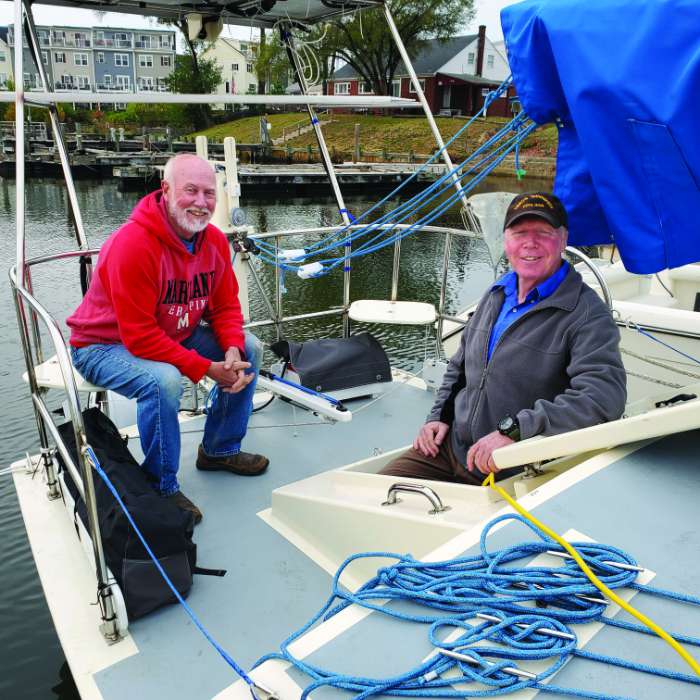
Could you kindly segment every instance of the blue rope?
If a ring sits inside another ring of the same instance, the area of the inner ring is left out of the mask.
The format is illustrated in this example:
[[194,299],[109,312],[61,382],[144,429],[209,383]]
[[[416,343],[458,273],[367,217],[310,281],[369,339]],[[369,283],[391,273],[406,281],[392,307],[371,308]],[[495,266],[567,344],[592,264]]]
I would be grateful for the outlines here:
[[[397,196],[399,192],[426,170],[428,166],[434,162],[480,117],[485,114],[489,106],[505,92],[511,87],[513,83],[512,76],[508,76],[500,86],[486,96],[484,105],[480,111],[476,114],[462,127],[438,150],[410,176],[399,184],[396,188],[365,212],[352,223],[358,223],[366,218],[370,214],[388,201]],[[349,226],[343,226],[331,236],[339,236],[350,228]],[[323,245],[323,241],[320,241],[308,247],[308,250],[312,250]]]
[[[422,217],[408,228],[401,229],[396,233],[381,240],[388,232],[392,231],[395,226],[411,216],[414,212],[410,212],[397,221],[390,229],[384,229],[376,236],[353,251],[352,257],[363,255],[376,251],[393,244],[396,240],[401,240],[431,223],[445,212],[459,199],[471,191],[493,171],[505,158],[512,148],[504,149],[488,167],[465,186],[461,187],[447,198],[442,201],[440,205]],[[339,257],[318,261],[327,265],[322,274],[326,274],[345,259]],[[445,190],[452,189],[452,182],[440,192],[433,196],[431,200],[441,195]],[[536,128],[534,124],[523,133],[523,138]],[[375,244],[376,240],[381,242]]]
[[654,341],[684,357],[700,365],[700,360],[663,341],[652,334],[646,331],[636,324],[634,324],[637,331],[642,335]]
[[[353,241],[378,228],[398,215],[405,212],[409,212],[409,216],[423,206],[426,200],[431,201],[453,187],[455,174],[461,180],[489,159],[489,155],[460,176],[460,171],[471,161],[492,146],[496,144],[505,136],[513,133],[513,123],[521,124],[528,118],[523,114],[516,117],[513,121],[507,124],[465,159],[451,170],[444,173],[430,185],[408,200],[363,228],[356,231],[351,230],[352,224],[341,228],[320,241],[305,248],[306,254],[294,262],[300,263],[312,256],[340,247],[345,240]],[[260,247],[266,251],[268,255],[264,259],[271,264],[280,264],[274,255],[274,247],[263,240],[258,242]],[[387,197],[355,220],[360,221],[381,204],[389,198]],[[511,136],[507,145],[517,144],[519,138],[524,138],[524,136]],[[347,231],[351,232],[345,239],[333,240]],[[286,266],[290,269],[296,269],[291,266]]]
[[254,682],[248,675],[210,634],[193,611],[185,601],[168,576],[142,534],[108,476],[102,468],[97,457],[92,448],[88,446],[87,451],[91,464],[101,478],[121,508],[149,556],[172,593],[196,626],[204,636],[239,677],[247,683],[252,696],[256,700],[258,700],[253,690]]
[[[360,700],[379,694],[402,697],[496,697],[527,688],[563,695],[604,700],[627,700],[631,699],[542,683],[561,668],[571,656],[613,665],[674,680],[700,685],[699,677],[577,649],[577,638],[567,624],[596,620],[624,629],[651,632],[634,624],[603,617],[604,605],[575,597],[599,593],[571,559],[558,566],[526,566],[524,562],[548,550],[564,551],[559,545],[519,515],[507,514],[490,521],[481,533],[479,554],[440,562],[420,562],[411,556],[380,552],[361,553],[349,556],[334,575],[330,597],[311,619],[282,643],[280,652],[264,656],[255,663],[254,668],[270,659],[284,659],[314,679],[301,695],[304,700],[315,690],[325,685],[356,692],[356,700]],[[472,659],[473,664],[438,653],[406,673],[385,680],[332,673],[294,657],[289,651],[289,645],[317,624],[333,616],[352,603],[396,618],[430,624],[429,639],[436,650],[454,650]],[[635,583],[636,572],[619,569],[607,562],[636,565],[635,560],[622,550],[608,545],[587,542],[573,544],[587,563],[599,571],[599,576],[609,588],[632,587],[642,592],[698,605],[697,597]],[[91,448],[87,447],[88,459],[118,503],[161,576],[198,629],[233,670],[246,682],[255,700],[254,681],[213,638],[171,582]],[[523,523],[539,537],[539,541],[525,542],[492,552],[487,547],[488,534],[498,524],[511,519]],[[394,566],[383,567],[354,593],[341,587],[339,581],[346,568],[359,558],[395,558]],[[515,661],[540,660],[553,659],[550,665],[533,679],[522,679],[504,670]],[[387,604],[393,600],[409,600],[437,612],[421,615],[396,609]],[[447,627],[463,631],[459,637],[448,642],[438,634]],[[480,683],[486,690],[454,689],[456,683]],[[498,621],[468,622],[480,613],[487,613]],[[548,630],[571,635],[570,640],[546,634]],[[700,645],[699,639],[677,635],[677,639]],[[526,605],[535,601],[538,609]]]
[[[449,179],[445,189],[451,187],[455,176],[467,163],[511,131],[517,132],[519,128],[528,118],[522,113],[481,146],[464,161],[451,171],[445,174],[425,190],[363,229],[351,233],[347,238],[352,241],[379,227],[390,218],[401,212],[408,211],[415,213],[418,207],[432,192]],[[398,193],[398,191],[416,177],[450,145],[479,115],[477,114],[422,166],[392,192],[348,225],[340,228],[320,241],[307,247],[305,255],[294,262],[299,264],[310,257],[342,245],[349,246],[343,239],[332,242],[350,229],[352,225],[364,219],[373,211]],[[260,257],[267,263],[294,270],[295,266],[282,263],[274,257],[274,248],[264,241],[258,241],[259,245],[267,254]],[[508,78],[495,92],[490,94],[484,109],[505,90],[509,87],[512,81]],[[515,138],[514,145],[521,141],[524,136]]]
[[[334,575],[330,597],[311,619],[282,643],[279,652],[261,657],[254,666],[273,658],[290,662],[312,679],[302,698],[324,685],[357,692],[355,700],[379,694],[403,697],[495,697],[528,687],[564,695],[609,700],[615,696],[544,684],[572,655],[678,681],[700,684],[699,678],[670,670],[579,650],[569,624],[593,621],[612,622],[602,614],[606,606],[578,596],[597,597],[601,595],[572,559],[555,566],[526,566],[532,558],[548,550],[564,551],[559,545],[519,515],[508,514],[492,520],[481,533],[480,554],[439,562],[420,562],[410,556],[377,551],[350,555]],[[383,680],[335,673],[294,657],[289,650],[290,645],[314,626],[329,619],[353,603],[395,619],[430,624],[429,640],[436,649],[456,650],[474,660],[474,665],[438,653],[406,673]],[[662,595],[694,603],[699,599],[634,583],[637,573],[612,566],[609,562],[636,565],[636,561],[627,553],[609,545],[587,542],[573,543],[588,565],[596,569],[601,580],[610,588],[633,587],[645,593]],[[487,546],[488,533],[498,524],[510,520],[522,523],[537,535],[538,539],[490,552]],[[393,565],[379,568],[376,575],[352,593],[338,584],[346,568],[357,560],[376,557],[396,559]],[[533,679],[522,679],[504,671],[513,661],[553,659],[550,665]],[[446,627],[462,630],[461,636],[447,643],[438,634]],[[408,601],[421,606],[421,612],[391,605],[392,601]],[[481,683],[486,690],[454,689],[456,683]],[[470,622],[481,612],[497,618],[498,622]],[[571,634],[570,641],[541,632],[546,629]],[[618,625],[626,629],[629,622]]]

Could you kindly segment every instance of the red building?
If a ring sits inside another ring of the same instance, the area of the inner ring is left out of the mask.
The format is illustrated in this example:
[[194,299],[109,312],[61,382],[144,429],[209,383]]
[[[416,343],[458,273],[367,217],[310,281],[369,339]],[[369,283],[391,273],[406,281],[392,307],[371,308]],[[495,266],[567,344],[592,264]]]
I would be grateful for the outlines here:
[[[429,40],[413,59],[413,65],[433,114],[473,115],[483,107],[485,95],[500,85],[510,74],[508,62],[485,35],[485,26],[480,26],[478,34],[457,37],[447,40]],[[328,94],[343,95],[374,95],[370,85],[360,78],[351,66],[347,65],[334,73],[328,85]],[[416,99],[407,70],[402,61],[397,68],[391,88],[392,96]],[[511,102],[515,95],[514,89],[510,87],[508,95],[496,101],[489,109],[489,115],[511,117]]]

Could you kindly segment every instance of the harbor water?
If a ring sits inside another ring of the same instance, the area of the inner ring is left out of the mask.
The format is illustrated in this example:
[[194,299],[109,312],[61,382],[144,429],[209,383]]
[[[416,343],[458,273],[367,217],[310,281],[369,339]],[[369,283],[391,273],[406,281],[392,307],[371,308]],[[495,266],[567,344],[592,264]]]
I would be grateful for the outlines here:
[[[47,608],[28,543],[11,476],[0,476],[0,696],[1,700],[57,698],[71,700],[78,698]],[[21,379],[24,366],[11,291],[6,277],[0,291],[4,313],[0,317],[0,406],[0,470],[37,449],[36,428],[27,387]],[[74,249],[76,245],[68,214],[67,192],[62,182],[36,179],[25,186],[27,257]],[[445,239],[437,234],[422,233],[402,241],[399,299],[438,302]],[[116,181],[95,182],[83,181],[77,184],[78,198],[91,247],[98,247],[127,217],[141,195],[117,192]],[[248,220],[255,230],[266,231],[336,225],[340,221],[333,201],[291,200],[279,201],[269,198],[245,203]],[[484,243],[466,238],[454,238],[447,294],[447,312],[454,312],[479,296],[493,277],[493,269]],[[62,324],[81,298],[77,262],[70,260],[40,266],[33,272],[34,293]],[[306,282],[288,274],[284,281],[283,307],[287,315],[320,310],[342,303],[342,274],[339,270],[326,277]],[[425,352],[432,353],[434,345],[421,328],[366,326],[385,346],[393,364],[414,371]],[[352,273],[352,298],[389,298],[393,249],[389,248],[354,261]],[[0,179],[0,264],[6,272],[15,263],[15,182]],[[338,336],[342,330],[338,318],[328,317],[284,326],[285,336],[296,341],[315,336]],[[498,179],[487,183],[487,188],[513,191],[541,189],[552,183]],[[251,285],[251,306],[253,320],[268,317],[261,293]],[[274,304],[274,271],[258,263],[262,287]],[[356,217],[372,203],[362,199],[349,199],[347,205]],[[452,210],[438,224],[461,227],[459,212]],[[275,339],[274,330],[266,327],[257,334],[267,343]],[[282,245],[291,248],[302,247],[298,239]]]

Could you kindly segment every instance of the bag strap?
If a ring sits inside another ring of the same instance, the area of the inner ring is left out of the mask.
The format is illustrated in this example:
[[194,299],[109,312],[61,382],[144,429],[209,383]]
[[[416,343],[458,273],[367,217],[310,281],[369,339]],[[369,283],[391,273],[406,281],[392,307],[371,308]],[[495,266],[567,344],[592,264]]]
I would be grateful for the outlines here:
[[201,575],[222,577],[226,575],[227,570],[223,569],[214,569],[195,566],[191,573],[197,575]]

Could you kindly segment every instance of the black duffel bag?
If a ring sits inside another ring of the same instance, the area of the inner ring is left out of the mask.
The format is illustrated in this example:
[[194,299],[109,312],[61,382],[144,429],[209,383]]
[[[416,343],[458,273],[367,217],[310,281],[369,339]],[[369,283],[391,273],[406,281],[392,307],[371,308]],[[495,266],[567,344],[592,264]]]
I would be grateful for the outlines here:
[[[114,486],[152,551],[180,594],[185,597],[191,588],[196,567],[196,546],[192,539],[194,523],[192,513],[180,509],[155,491],[145,472],[130,453],[123,438],[111,420],[96,407],[83,412],[88,442],[93,449],[102,468]],[[106,563],[117,581],[124,597],[129,618],[136,619],[163,605],[176,602],[175,597],[146,551],[117,501],[100,476],[93,470],[98,517]],[[76,505],[75,511],[89,532],[86,508],[59,454],[64,479]],[[76,465],[80,464],[77,456],[72,422],[62,424],[58,429]]]
[[325,393],[383,382],[392,382],[391,367],[386,353],[380,343],[368,331],[345,338],[326,338],[299,343],[293,341],[281,340],[271,345],[271,350],[279,357],[289,363],[291,369],[298,374],[302,385],[316,391]]

